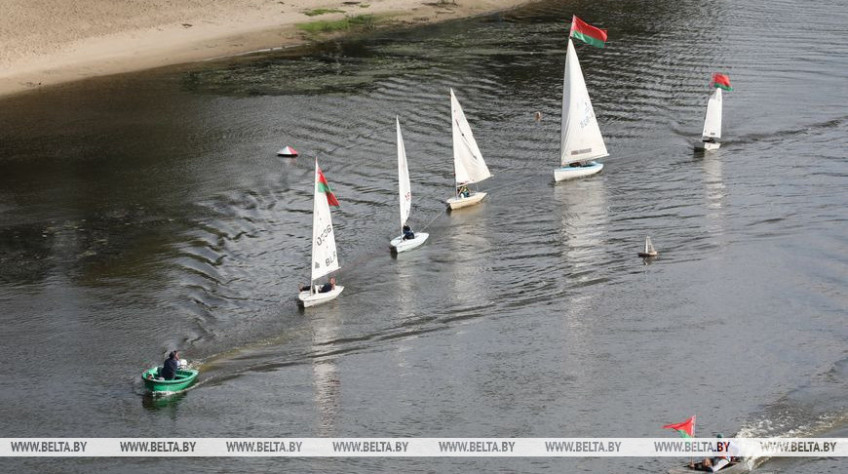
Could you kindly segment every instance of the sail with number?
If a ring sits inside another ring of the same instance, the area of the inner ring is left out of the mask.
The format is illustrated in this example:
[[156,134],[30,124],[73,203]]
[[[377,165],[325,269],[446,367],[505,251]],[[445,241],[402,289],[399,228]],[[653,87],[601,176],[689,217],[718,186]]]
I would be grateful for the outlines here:
[[464,113],[452,89],[451,90],[452,128],[455,173],[456,184],[478,183],[492,176],[486,164],[478,147]]
[[708,101],[707,109],[702,137],[706,139],[712,138],[716,139],[721,138],[722,118],[722,88],[715,88]]
[[397,140],[398,172],[399,180],[399,193],[400,211],[401,229],[405,225],[410,214],[412,201],[410,180],[406,153],[399,121],[396,116]]
[[596,118],[572,40],[569,37],[564,75],[562,111],[561,138],[561,162],[563,166],[580,161],[584,161],[609,156]]
[[334,271],[339,269],[339,265],[336,252],[336,246],[329,205],[332,199],[333,205],[338,205],[316,160],[315,165],[315,176],[313,222],[312,263],[311,279],[314,281]]

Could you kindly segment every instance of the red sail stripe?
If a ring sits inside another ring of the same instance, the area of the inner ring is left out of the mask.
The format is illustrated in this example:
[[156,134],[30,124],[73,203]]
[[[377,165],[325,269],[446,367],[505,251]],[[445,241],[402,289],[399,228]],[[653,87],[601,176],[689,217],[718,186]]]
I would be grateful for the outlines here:
[[336,198],[329,185],[323,173],[319,167],[317,170],[318,173],[319,189],[326,194],[329,205],[334,206],[340,206],[339,202]]

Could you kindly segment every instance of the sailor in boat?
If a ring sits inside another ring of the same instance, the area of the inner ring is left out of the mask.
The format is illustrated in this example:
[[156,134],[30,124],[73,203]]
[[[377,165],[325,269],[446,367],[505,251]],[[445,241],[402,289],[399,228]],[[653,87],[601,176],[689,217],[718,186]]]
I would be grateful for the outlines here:
[[[335,288],[336,284],[336,277],[331,277],[328,282],[322,285],[316,285],[314,289],[315,293],[326,293],[330,292]],[[305,291],[310,285],[304,285],[300,284],[299,287],[299,291]]]
[[409,225],[404,225],[403,228],[403,239],[401,240],[411,240],[415,238],[415,236],[411,229]]
[[165,380],[173,380],[176,376],[177,371],[180,366],[180,362],[179,353],[176,349],[169,354],[168,360],[166,359],[160,372],[160,376]]
[[[697,471],[710,472],[717,472],[726,467],[739,460],[738,458],[732,455],[735,450],[735,446],[731,447],[729,440],[726,446],[725,454],[710,458],[706,458],[702,461],[698,463],[690,462],[689,468]],[[723,434],[719,433],[715,437],[720,439],[723,438]]]
[[585,164],[583,162],[577,161],[569,164],[568,166],[572,168],[576,168],[585,166]]
[[461,198],[467,198],[471,195],[470,194],[468,187],[466,185],[462,185],[458,187],[457,191],[457,195]]

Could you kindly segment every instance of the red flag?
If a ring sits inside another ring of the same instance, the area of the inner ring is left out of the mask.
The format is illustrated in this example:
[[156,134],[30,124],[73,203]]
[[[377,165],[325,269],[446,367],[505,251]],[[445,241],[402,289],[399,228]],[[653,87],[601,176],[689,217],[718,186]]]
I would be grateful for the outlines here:
[[677,431],[684,437],[694,437],[694,433],[695,421],[696,417],[694,415],[682,423],[669,424],[662,427],[664,429],[673,429]]
[[607,38],[607,31],[593,26],[580,19],[575,15],[572,20],[570,32],[570,36],[577,38],[591,45],[601,48],[603,48]]
[[721,88],[728,91],[732,91],[732,89],[729,77],[725,74],[715,73],[712,79],[712,84],[714,87]]
[[320,191],[325,193],[329,205],[334,206],[340,206],[340,204],[331,190],[327,181],[323,173],[320,168],[317,168],[318,179],[319,183],[318,186]]

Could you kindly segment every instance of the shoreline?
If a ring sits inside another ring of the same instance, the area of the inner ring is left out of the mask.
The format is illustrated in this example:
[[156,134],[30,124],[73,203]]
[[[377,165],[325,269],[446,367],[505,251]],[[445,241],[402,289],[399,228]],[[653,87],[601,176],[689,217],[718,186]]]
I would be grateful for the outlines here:
[[[0,45],[0,98],[43,88],[92,78],[224,58],[285,48],[297,47],[376,29],[417,26],[509,10],[535,0],[370,0],[356,1],[326,0],[189,0],[176,6],[167,0],[149,0],[145,3],[116,4],[109,0],[83,0],[66,5],[36,2],[21,2],[9,6],[7,15],[0,19],[0,31],[4,40]],[[348,29],[331,23],[356,17],[365,25]],[[308,32],[309,24],[316,30],[324,28],[328,31]]]

